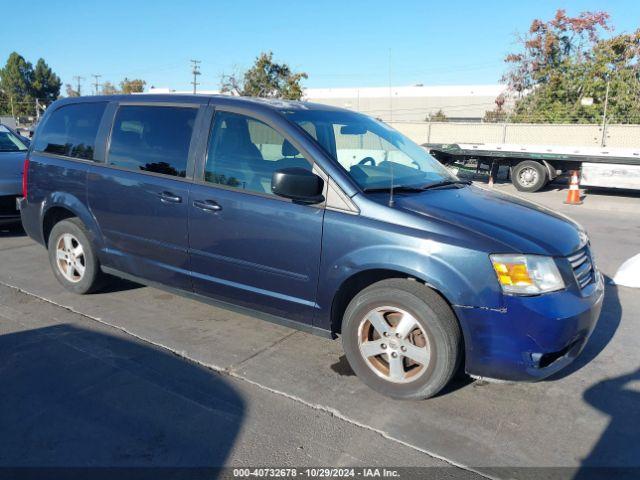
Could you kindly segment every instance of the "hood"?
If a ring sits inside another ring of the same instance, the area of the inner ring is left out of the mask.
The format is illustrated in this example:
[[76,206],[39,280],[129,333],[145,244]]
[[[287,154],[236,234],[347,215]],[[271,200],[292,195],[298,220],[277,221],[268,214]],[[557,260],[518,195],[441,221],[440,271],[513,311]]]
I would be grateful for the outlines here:
[[517,197],[473,186],[466,186],[462,188],[448,188],[429,190],[418,193],[397,195],[395,199],[396,208],[400,208],[449,223],[492,239],[520,253],[560,256],[566,256],[581,248],[586,241],[586,235],[580,225],[567,217],[556,213],[544,207]]
[[0,178],[5,179],[12,176],[22,176],[23,164],[27,153],[26,151],[18,152],[4,152],[0,151]]

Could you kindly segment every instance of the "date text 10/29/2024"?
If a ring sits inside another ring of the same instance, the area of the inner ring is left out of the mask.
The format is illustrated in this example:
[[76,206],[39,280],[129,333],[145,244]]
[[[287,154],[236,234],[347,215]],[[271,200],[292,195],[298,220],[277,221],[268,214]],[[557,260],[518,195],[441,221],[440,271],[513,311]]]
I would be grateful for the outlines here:
[[302,478],[400,478],[400,473],[396,469],[378,468],[368,468],[363,468],[264,468],[239,468],[233,469],[233,478],[241,478]]

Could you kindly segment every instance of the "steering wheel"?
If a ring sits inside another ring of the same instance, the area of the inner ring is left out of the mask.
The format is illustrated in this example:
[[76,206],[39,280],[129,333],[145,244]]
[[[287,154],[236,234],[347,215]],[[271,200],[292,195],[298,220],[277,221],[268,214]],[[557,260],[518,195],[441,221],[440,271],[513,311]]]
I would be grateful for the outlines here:
[[375,166],[376,164],[375,159],[369,156],[364,158],[358,162],[358,165],[366,165],[368,162],[371,166]]

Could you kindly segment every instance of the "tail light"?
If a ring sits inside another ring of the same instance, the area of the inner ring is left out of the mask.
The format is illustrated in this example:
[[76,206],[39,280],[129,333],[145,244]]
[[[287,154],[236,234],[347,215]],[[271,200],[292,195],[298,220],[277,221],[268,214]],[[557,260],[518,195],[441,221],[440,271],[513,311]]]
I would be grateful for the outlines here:
[[28,157],[24,160],[23,168],[22,185],[22,195],[25,199],[27,197],[28,189],[28,175],[29,165],[30,161]]

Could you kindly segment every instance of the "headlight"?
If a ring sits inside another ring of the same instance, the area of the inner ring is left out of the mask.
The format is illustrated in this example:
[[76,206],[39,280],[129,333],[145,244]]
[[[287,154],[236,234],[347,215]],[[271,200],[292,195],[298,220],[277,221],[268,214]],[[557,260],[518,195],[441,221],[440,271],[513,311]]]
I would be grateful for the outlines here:
[[566,287],[553,258],[549,257],[534,255],[504,254],[493,254],[490,258],[503,292],[511,294],[532,295],[559,290]]

